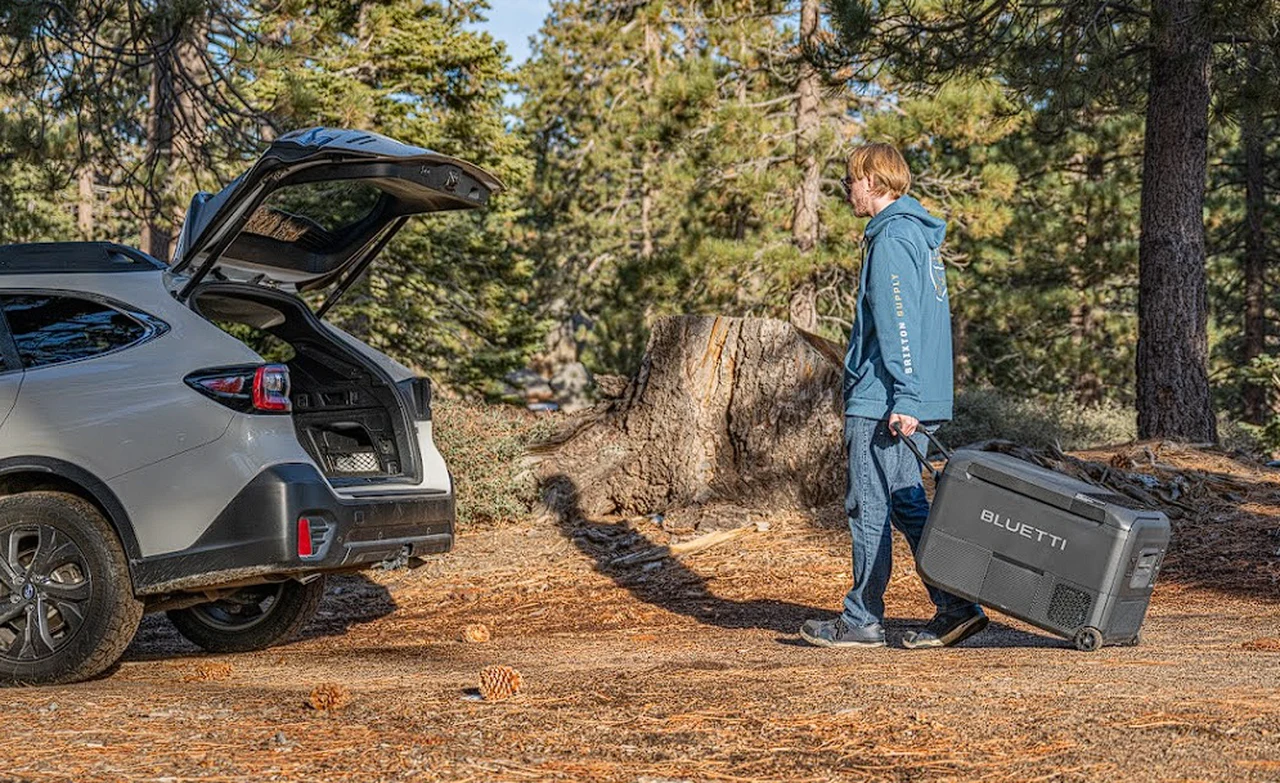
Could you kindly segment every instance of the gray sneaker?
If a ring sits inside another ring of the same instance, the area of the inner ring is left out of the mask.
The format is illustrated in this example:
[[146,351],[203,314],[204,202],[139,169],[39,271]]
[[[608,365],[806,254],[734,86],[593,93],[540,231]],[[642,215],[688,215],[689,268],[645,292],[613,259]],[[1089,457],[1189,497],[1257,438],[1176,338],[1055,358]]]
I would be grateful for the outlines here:
[[878,623],[861,627],[854,627],[846,624],[842,617],[831,621],[807,620],[800,629],[799,634],[804,640],[813,645],[824,647],[882,647],[886,645],[884,628]]
[[985,629],[989,620],[980,607],[972,605],[956,610],[936,614],[922,630],[909,632],[903,637],[903,646],[909,649],[950,646],[957,644]]

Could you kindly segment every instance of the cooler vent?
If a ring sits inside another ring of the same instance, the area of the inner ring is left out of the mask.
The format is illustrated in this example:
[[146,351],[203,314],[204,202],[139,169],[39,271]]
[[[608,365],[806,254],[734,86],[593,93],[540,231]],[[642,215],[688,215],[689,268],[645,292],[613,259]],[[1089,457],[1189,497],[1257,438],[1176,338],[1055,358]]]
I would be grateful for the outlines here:
[[1057,584],[1054,588],[1048,609],[1047,615],[1050,622],[1060,627],[1070,629],[1076,629],[1084,625],[1092,606],[1093,598],[1089,593],[1065,584]]

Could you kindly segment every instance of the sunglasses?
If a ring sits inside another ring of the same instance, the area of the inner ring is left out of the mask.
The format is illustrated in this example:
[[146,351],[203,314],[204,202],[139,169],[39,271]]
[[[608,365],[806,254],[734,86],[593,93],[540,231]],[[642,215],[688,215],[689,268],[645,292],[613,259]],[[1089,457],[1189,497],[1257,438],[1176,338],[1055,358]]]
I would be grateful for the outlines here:
[[846,195],[851,195],[851,190],[853,181],[852,177],[846,174],[840,181],[840,183]]

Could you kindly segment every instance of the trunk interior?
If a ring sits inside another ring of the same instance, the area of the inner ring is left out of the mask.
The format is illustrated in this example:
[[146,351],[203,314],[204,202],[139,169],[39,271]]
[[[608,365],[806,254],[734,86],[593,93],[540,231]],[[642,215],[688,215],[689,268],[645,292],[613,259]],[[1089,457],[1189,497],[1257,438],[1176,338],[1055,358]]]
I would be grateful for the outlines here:
[[335,486],[352,485],[390,480],[414,480],[416,465],[409,420],[401,394],[382,370],[327,329],[302,302],[290,295],[246,285],[214,283],[202,287],[191,300],[197,312],[261,354],[269,362],[284,364],[289,367],[295,427],[301,444]]

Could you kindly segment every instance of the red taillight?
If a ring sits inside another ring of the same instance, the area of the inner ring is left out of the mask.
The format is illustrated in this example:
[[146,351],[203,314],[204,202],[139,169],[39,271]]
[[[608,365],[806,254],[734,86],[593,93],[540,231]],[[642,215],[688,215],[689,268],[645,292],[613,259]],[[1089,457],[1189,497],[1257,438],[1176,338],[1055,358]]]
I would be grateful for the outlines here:
[[309,519],[305,517],[298,518],[297,529],[297,552],[299,557],[310,557],[314,555],[312,540],[311,528]]
[[191,374],[184,379],[190,385],[207,396],[227,406],[246,413],[287,413],[291,411],[289,371],[285,365],[264,365],[259,366],[216,368]]
[[212,392],[221,395],[237,395],[242,393],[246,380],[244,376],[224,376],[222,377],[211,377],[201,378],[196,381],[199,385]]
[[253,381],[253,405],[257,410],[273,412],[287,412],[291,410],[291,402],[289,398],[290,386],[288,368],[282,365],[265,365],[257,369]]

